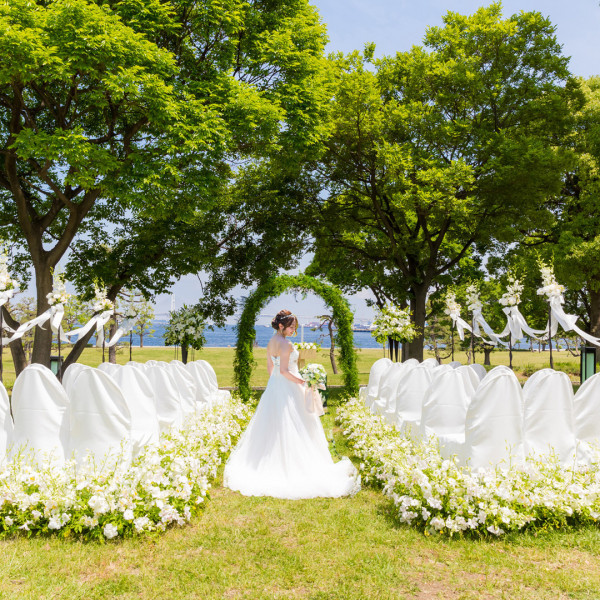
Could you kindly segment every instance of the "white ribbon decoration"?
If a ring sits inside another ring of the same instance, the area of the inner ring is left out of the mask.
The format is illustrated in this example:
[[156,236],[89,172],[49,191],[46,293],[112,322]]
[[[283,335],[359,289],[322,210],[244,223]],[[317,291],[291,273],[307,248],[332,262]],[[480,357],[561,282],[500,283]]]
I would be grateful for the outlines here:
[[503,331],[496,336],[500,338],[506,337],[510,332],[511,336],[511,342],[514,344],[523,337],[523,332],[535,339],[540,339],[539,336],[544,334],[545,330],[536,330],[531,328],[527,323],[524,317],[519,310],[518,305],[504,307],[502,310],[507,317],[507,323]]
[[18,288],[12,288],[14,289],[5,290],[0,292],[0,307],[7,303],[14,295],[18,290]]
[[471,326],[465,321],[460,317],[458,311],[454,310],[449,311],[449,316],[451,317],[453,324],[456,328],[460,339],[463,341],[464,339],[464,331],[465,329],[470,332],[472,332]]
[[95,315],[82,327],[69,331],[65,335],[69,337],[76,335],[82,337],[94,327],[96,328],[97,338],[97,343],[95,344],[101,343],[104,338],[103,327],[110,319],[113,313],[112,309]]
[[22,338],[25,333],[37,326],[43,329],[42,325],[49,321],[52,331],[59,334],[62,342],[70,343],[61,327],[61,323],[64,316],[64,307],[61,303],[52,306],[42,314],[27,322],[20,325],[14,333],[12,337],[7,339],[3,338],[1,343],[4,345]]
[[[575,315],[570,315],[565,312],[562,306],[564,299],[561,295],[553,295],[549,300],[551,311],[552,318],[550,334],[552,337],[556,335],[559,323],[565,332],[571,331],[575,331],[579,337],[595,345],[600,346],[600,339],[590,335],[579,328],[576,324],[578,317]],[[548,338],[549,322],[544,332],[544,337]]]
[[494,345],[500,344],[504,346],[508,346],[508,344],[499,339],[500,336],[493,331],[491,327],[484,318],[481,312],[481,309],[477,308],[473,310],[474,334],[481,337],[481,335],[479,327],[481,326],[486,334],[487,334],[491,341],[483,339],[484,343],[486,343],[496,346]]
[[135,325],[137,321],[137,317],[124,319],[117,329],[115,333],[111,339],[106,345],[108,347],[115,345],[124,334],[132,330]]

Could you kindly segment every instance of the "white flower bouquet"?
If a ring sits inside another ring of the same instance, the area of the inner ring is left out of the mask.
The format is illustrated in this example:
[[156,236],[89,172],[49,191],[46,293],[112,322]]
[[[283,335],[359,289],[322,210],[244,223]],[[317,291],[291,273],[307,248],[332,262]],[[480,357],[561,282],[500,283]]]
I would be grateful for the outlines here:
[[410,342],[416,337],[417,331],[411,320],[410,312],[394,305],[388,304],[378,311],[378,313],[372,324],[372,334],[379,343],[385,343],[389,338],[400,342]]
[[64,274],[55,270],[53,273],[53,291],[46,295],[49,306],[60,304],[65,304],[71,296],[71,294],[67,293],[65,285],[65,278]]
[[520,281],[513,276],[509,274],[508,280],[508,284],[505,292],[502,296],[499,301],[501,305],[509,307],[516,306],[520,303],[521,297],[524,287],[520,282]]
[[300,370],[300,375],[307,383],[308,388],[306,396],[306,407],[309,412],[315,413],[319,416],[324,415],[323,402],[320,391],[326,391],[327,376],[326,369],[321,365],[316,363],[312,363],[307,365]]
[[114,306],[113,302],[107,298],[107,290],[99,286],[97,282],[94,283],[95,297],[92,306],[94,313],[101,313],[106,311],[113,310]]
[[181,309],[170,313],[170,319],[164,334],[165,345],[173,345],[184,346],[198,350],[202,348],[205,342],[204,331],[206,327],[206,323],[201,313],[195,308],[184,305]]
[[0,254],[0,292],[16,289],[18,286],[18,282],[11,277],[8,268],[8,257],[5,251]]
[[446,295],[445,302],[446,305],[445,314],[450,316],[454,318],[460,314],[461,309],[461,305],[457,301],[455,292],[449,290]]
[[468,304],[468,309],[472,312],[476,310],[481,311],[483,305],[480,299],[478,287],[474,283],[469,285],[466,289],[466,297]]
[[550,300],[554,298],[559,298],[563,302],[563,295],[565,288],[557,282],[554,274],[554,270],[553,266],[545,264],[542,260],[539,264],[542,277],[542,287],[537,290],[537,295],[545,295]]

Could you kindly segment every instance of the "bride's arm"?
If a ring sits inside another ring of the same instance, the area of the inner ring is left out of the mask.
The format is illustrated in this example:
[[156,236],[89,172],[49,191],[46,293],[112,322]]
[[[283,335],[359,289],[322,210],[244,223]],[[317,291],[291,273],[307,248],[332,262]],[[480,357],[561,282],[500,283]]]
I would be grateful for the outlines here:
[[293,374],[289,370],[289,360],[292,349],[293,348],[291,343],[284,346],[281,350],[280,357],[280,371],[283,376],[292,381],[301,385],[305,385],[305,381],[301,378]]
[[271,357],[270,352],[271,351],[267,350],[267,369],[269,377],[271,376],[274,366]]

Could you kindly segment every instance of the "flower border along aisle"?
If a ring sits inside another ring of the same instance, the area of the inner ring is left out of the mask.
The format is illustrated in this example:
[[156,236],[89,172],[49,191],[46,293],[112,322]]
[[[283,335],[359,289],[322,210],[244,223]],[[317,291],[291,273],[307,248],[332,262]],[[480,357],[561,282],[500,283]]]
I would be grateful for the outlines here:
[[435,438],[427,442],[415,443],[403,437],[381,417],[371,414],[358,399],[352,399],[338,409],[338,419],[355,453],[362,461],[360,468],[363,483],[373,482],[383,486],[383,491],[394,503],[399,521],[416,526],[427,534],[437,533],[451,535],[464,532],[499,536],[510,531],[551,529],[567,526],[597,524],[600,520],[600,455],[596,456],[590,467],[566,468],[547,457],[540,461],[530,460],[520,465],[513,465],[508,469],[499,468],[473,471],[441,457]]
[[0,468],[0,535],[23,534],[55,534],[65,538],[72,536],[88,539],[108,539],[131,536],[151,531],[162,531],[172,524],[183,525],[203,508],[211,480],[216,477],[218,466],[231,450],[250,415],[250,409],[238,399],[232,398],[229,403],[210,408],[198,415],[192,416],[181,430],[172,430],[162,435],[158,446],[150,446],[130,464],[124,461],[110,468],[97,469],[91,462],[77,468],[73,460],[59,467],[48,464],[38,467],[24,455],[19,455]]

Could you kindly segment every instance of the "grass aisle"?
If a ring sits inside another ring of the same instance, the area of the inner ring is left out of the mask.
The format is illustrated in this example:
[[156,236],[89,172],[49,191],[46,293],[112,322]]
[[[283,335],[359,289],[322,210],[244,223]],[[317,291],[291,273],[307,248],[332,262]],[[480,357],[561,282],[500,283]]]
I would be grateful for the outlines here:
[[[172,529],[160,535],[104,544],[18,538],[0,542],[0,599],[160,599],[171,600],[221,598],[406,599],[555,599],[560,598],[595,599],[600,596],[600,533],[597,529],[486,541],[454,540],[426,537],[411,528],[396,525],[389,512],[390,506],[381,493],[367,488],[353,498],[287,501],[265,498],[247,498],[218,486],[213,491],[204,513],[183,529]],[[336,448],[343,454],[346,450],[343,439],[335,430]],[[333,414],[327,414],[324,423],[326,431],[333,427]]]

